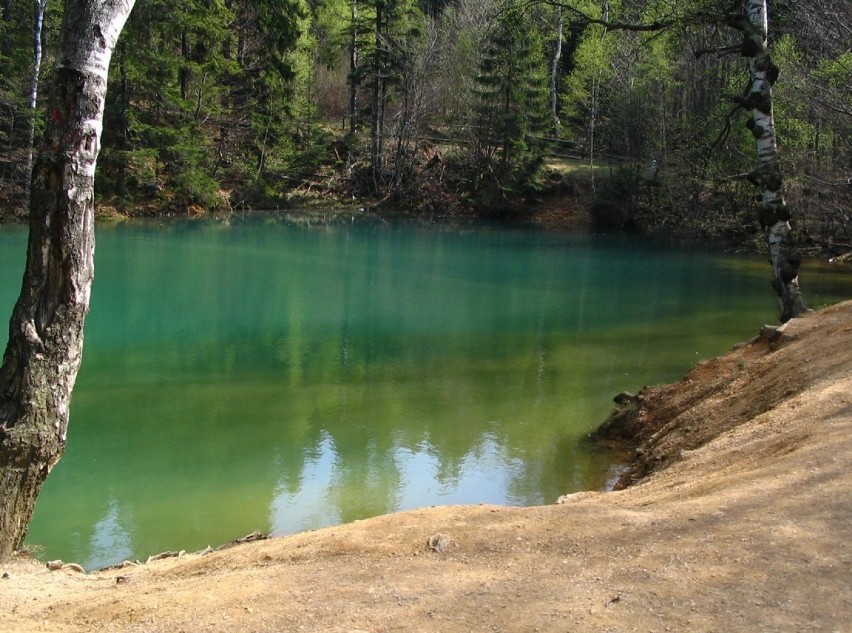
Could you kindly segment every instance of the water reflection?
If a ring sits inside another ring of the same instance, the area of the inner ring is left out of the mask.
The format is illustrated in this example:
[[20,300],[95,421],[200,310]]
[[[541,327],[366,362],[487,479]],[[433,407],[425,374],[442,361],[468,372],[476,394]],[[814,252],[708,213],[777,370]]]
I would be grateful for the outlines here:
[[[571,491],[600,487],[609,476],[610,456],[589,450],[580,439],[606,415],[613,393],[677,378],[698,359],[715,355],[756,330],[773,308],[764,280],[699,253],[645,247],[626,241],[493,230],[459,233],[402,226],[307,231],[290,227],[235,223],[231,230],[213,230],[203,225],[125,226],[99,232],[97,275],[87,333],[86,354],[74,398],[68,450],[44,489],[31,530],[31,540],[46,545],[46,556],[99,566],[170,549],[203,549],[257,530],[287,533],[418,506],[461,503],[545,504]],[[10,293],[3,287],[8,314],[20,277]]]
[[115,500],[111,500],[104,516],[94,526],[90,546],[91,553],[88,562],[90,566],[97,567],[109,565],[117,559],[130,559],[133,553],[132,540],[130,535],[126,528],[122,525],[123,517]]

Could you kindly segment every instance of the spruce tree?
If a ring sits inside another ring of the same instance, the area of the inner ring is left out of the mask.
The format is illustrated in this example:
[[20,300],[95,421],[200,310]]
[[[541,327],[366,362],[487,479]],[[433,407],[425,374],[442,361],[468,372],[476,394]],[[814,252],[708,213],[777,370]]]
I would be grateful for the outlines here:
[[514,4],[508,4],[499,14],[495,27],[486,40],[480,63],[480,72],[476,79],[477,86],[476,137],[474,147],[477,184],[487,179],[504,191],[515,190],[534,182],[543,161],[542,143],[534,138],[548,128],[547,62],[543,53],[542,39],[529,14]]

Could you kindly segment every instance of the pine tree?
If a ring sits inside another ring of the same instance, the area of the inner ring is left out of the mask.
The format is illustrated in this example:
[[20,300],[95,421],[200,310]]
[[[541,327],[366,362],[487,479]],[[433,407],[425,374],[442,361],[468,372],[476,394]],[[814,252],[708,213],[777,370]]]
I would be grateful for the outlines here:
[[411,0],[375,0],[366,18],[371,28],[372,40],[363,48],[362,63],[357,72],[361,83],[369,85],[370,97],[368,106],[370,126],[370,175],[372,192],[377,192],[389,182],[393,170],[385,170],[385,145],[387,110],[389,102],[395,98],[405,98],[407,88],[406,73],[410,66],[415,48],[411,42],[421,34],[423,17],[421,12]]
[[548,125],[547,61],[544,56],[541,38],[528,14],[517,6],[509,4],[500,12],[494,29],[486,40],[477,77],[477,135],[475,145],[475,156],[478,182],[484,178],[491,179],[502,190],[513,190],[533,182],[542,164],[543,154],[541,143],[533,137],[544,132]]
[[222,189],[241,188],[240,201],[248,195],[245,190],[258,185],[262,196],[266,195],[264,180],[274,172],[277,180],[296,150],[296,118],[308,108],[307,90],[296,89],[309,81],[310,56],[302,42],[307,12],[302,0],[273,3],[242,0],[151,0],[137,7],[115,52],[118,72],[113,73],[105,134],[101,191],[135,199],[159,194],[162,203],[181,213],[190,206],[210,209],[226,203],[219,194]]

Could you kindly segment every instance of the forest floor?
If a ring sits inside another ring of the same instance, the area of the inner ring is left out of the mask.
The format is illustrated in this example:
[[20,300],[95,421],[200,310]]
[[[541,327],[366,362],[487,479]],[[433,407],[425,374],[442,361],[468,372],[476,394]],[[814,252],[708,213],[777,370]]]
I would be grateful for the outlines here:
[[30,558],[4,564],[0,581],[0,631],[49,631],[350,631],[848,631],[852,611],[852,300],[787,324],[782,331],[741,344],[724,356],[697,365],[679,384],[646,389],[636,398],[621,398],[634,433],[644,438],[630,476],[639,480],[621,491],[576,493],[551,505],[525,508],[494,506],[435,507],[405,512],[295,535],[247,543],[204,554],[187,554],[111,570],[82,573],[68,566],[52,572]]

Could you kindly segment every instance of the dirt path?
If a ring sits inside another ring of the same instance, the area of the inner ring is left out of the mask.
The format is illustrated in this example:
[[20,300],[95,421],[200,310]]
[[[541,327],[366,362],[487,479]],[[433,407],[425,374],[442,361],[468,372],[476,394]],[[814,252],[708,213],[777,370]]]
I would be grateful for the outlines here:
[[852,301],[790,323],[777,341],[755,340],[716,360],[698,365],[680,384],[646,391],[634,405],[644,445],[633,474],[642,480],[619,492],[574,494],[559,504],[528,508],[485,506],[433,508],[396,514],[294,536],[246,544],[202,556],[192,554],[123,569],[86,574],[20,561],[4,566],[0,587],[0,631],[13,631],[459,631],[849,631],[852,614]]

